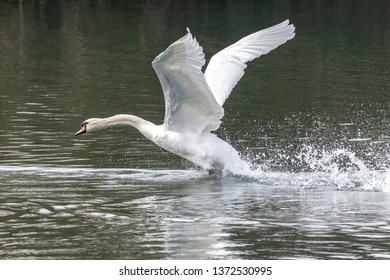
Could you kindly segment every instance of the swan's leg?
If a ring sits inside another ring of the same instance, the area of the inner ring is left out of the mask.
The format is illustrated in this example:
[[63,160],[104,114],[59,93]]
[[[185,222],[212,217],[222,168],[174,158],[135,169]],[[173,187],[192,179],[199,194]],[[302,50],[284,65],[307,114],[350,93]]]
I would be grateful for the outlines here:
[[220,179],[222,176],[222,171],[213,169],[208,169],[208,171],[210,178],[215,179]]

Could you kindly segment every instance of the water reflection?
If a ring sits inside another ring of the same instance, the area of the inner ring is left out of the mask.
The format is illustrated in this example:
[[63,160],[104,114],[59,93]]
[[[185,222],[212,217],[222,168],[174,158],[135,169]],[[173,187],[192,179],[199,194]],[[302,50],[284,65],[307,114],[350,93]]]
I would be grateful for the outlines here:
[[[272,187],[235,178],[227,178],[220,182],[209,180],[199,171],[144,171],[121,169],[83,169],[19,168],[9,167],[0,171],[2,179],[7,182],[2,188],[2,197],[0,203],[2,241],[1,258],[115,258],[174,258],[196,259],[255,258],[341,258],[345,259],[376,258],[388,258],[389,236],[389,222],[388,194],[377,192],[366,193],[356,192],[325,192],[320,189],[310,191],[288,186]],[[134,180],[137,176],[142,179]]]

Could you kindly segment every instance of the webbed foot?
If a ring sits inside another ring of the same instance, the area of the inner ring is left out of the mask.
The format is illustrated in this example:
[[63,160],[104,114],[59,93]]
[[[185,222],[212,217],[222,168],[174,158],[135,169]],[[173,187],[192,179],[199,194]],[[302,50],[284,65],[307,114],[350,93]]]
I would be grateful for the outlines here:
[[222,176],[222,171],[217,170],[213,169],[209,169],[208,171],[210,178],[217,180],[221,178]]

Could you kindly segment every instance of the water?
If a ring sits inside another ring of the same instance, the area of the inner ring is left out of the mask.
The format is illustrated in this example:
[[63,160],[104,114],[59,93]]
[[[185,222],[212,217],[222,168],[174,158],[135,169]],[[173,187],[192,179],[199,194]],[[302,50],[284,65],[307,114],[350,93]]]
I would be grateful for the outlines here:
[[[385,1],[340,1],[333,3],[306,1],[248,1],[244,4],[231,1],[221,2],[110,1],[86,2],[0,1],[0,257],[7,259],[183,259],[390,259],[390,184],[389,79],[390,5]],[[164,115],[163,95],[150,62],[170,43],[185,34],[188,25],[203,47],[207,58],[220,49],[249,33],[282,21],[287,18],[295,24],[297,35],[293,40],[251,64],[225,105],[225,117],[218,135],[235,146],[253,169],[240,176],[229,174],[216,181],[187,162],[156,147],[131,128],[104,131],[82,137],[73,137],[81,121],[91,117],[104,117],[119,113],[131,113],[160,124]]]

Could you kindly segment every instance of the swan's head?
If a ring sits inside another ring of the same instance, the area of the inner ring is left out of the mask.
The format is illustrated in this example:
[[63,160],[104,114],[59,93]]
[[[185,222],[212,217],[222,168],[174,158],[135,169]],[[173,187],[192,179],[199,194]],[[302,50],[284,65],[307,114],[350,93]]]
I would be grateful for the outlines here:
[[75,133],[76,136],[87,132],[91,132],[99,129],[100,125],[99,124],[101,119],[99,118],[90,118],[81,123],[81,127],[79,131]]

